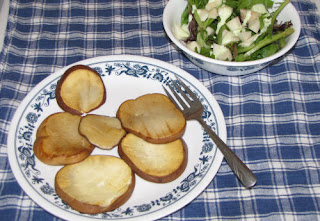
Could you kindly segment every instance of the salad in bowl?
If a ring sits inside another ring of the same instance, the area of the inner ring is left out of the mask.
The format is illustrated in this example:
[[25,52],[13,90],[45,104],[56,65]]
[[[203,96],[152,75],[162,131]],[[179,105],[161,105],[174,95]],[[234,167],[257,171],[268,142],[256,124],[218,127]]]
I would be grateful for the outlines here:
[[[289,50],[296,42],[300,33],[300,21],[299,16],[289,0],[196,0],[170,0],[164,11],[164,27],[169,37],[187,56],[191,61],[209,71],[216,72],[216,64],[222,66],[231,66],[236,70],[241,70],[237,75],[243,74],[241,69],[249,69],[244,73],[254,72],[266,66],[273,60],[281,56]],[[221,73],[226,74],[225,69]]]

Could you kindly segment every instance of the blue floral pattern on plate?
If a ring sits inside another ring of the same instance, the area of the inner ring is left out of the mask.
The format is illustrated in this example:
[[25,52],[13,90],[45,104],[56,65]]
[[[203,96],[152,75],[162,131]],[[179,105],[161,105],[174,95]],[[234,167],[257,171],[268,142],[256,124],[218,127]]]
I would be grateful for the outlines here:
[[[30,100],[23,113],[16,128],[16,145],[15,150],[17,157],[17,161],[25,178],[35,191],[56,206],[75,214],[79,214],[71,209],[68,205],[59,198],[55,192],[53,185],[48,182],[45,174],[41,172],[37,164],[37,160],[33,152],[33,144],[35,135],[39,121],[43,114],[49,112],[51,106],[55,102],[55,89],[60,76],[57,77],[36,93],[36,95]],[[208,172],[215,159],[217,153],[217,149],[207,134],[202,129],[202,144],[197,161],[192,167],[192,171],[184,175],[183,179],[173,188],[169,189],[166,194],[153,200],[144,202],[140,204],[126,207],[121,207],[111,212],[93,215],[80,214],[81,216],[85,216],[91,218],[112,220],[121,218],[122,219],[138,217],[142,215],[151,213],[172,205],[179,201],[197,186],[202,179]],[[100,74],[103,79],[109,76],[124,76],[136,79],[146,79],[153,82],[157,82],[162,85],[171,84],[172,79],[176,73],[172,73],[168,70],[153,64],[136,61],[112,61],[108,62],[101,62],[88,64]],[[190,87],[197,95],[203,104],[205,109],[203,117],[208,124],[216,131],[217,121],[215,113],[210,104],[197,88],[193,88],[191,84]]]

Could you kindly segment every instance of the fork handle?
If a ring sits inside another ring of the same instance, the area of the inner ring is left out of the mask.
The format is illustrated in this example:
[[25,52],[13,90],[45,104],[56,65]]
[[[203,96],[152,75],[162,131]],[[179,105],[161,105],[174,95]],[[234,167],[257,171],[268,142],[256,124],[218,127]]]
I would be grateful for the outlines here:
[[257,180],[256,177],[253,173],[238,157],[220,138],[206,123],[202,118],[201,116],[197,118],[197,119],[204,129],[212,139],[224,156],[226,160],[230,167],[241,182],[244,186],[244,187],[249,188],[253,187],[256,183]]

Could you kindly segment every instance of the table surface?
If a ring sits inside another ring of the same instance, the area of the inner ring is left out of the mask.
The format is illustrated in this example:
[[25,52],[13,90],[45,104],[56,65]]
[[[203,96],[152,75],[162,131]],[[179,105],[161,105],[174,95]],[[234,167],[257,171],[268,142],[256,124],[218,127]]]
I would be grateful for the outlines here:
[[253,74],[237,77],[222,76],[199,69],[192,63],[169,41],[164,32],[162,24],[162,13],[167,1],[160,0],[141,0],[113,1],[109,0],[83,1],[79,0],[33,1],[22,1],[12,0],[10,4],[7,28],[0,58],[0,220],[59,220],[36,204],[26,195],[17,182],[9,166],[7,140],[10,123],[19,104],[35,85],[51,74],[72,63],[96,56],[126,54],[146,56],[167,62],[183,69],[201,81],[212,93],[218,102],[224,114],[227,127],[227,143],[234,151],[252,170],[256,174],[258,181],[256,187],[250,190],[243,188],[224,160],[215,178],[204,191],[196,199],[180,210],[160,220],[320,220],[320,34],[319,12],[316,8],[317,0],[291,0],[301,17],[302,29],[298,42],[290,52],[271,66]]
[[0,0],[0,53],[1,51],[3,46],[4,36],[6,32],[6,28],[8,15],[9,7],[9,0]]

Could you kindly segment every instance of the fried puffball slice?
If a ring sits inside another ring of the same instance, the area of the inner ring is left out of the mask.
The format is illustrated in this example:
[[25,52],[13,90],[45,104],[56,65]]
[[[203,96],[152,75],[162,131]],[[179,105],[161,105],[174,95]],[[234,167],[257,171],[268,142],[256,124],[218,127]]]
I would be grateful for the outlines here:
[[100,115],[89,114],[81,118],[79,129],[79,132],[88,139],[90,143],[102,149],[107,149],[107,150],[111,149],[116,146],[117,146],[121,139],[125,136],[126,132],[122,127],[119,119],[115,117],[104,116]]
[[73,114],[81,115],[89,112],[98,108],[105,103],[106,97],[106,91],[105,86],[101,77],[95,70],[87,66],[83,65],[77,65],[68,69],[62,76],[57,85],[56,92],[56,99],[58,104],[64,111],[69,112]]
[[167,143],[163,144],[154,144],[147,142],[131,133],[129,133],[122,139],[119,145],[118,152],[121,158],[124,159],[137,175],[146,180],[157,183],[165,183],[170,182],[178,178],[182,174],[186,167],[188,159],[188,155],[187,146],[183,139],[179,139],[172,142]]
[[186,120],[183,114],[172,102],[167,96],[157,93],[147,94],[131,100],[127,100],[122,103],[118,109],[117,116],[120,119],[122,126],[127,132],[132,133],[148,142],[156,144],[167,143],[181,138],[185,131],[186,127]]
[[57,195],[71,207],[79,212],[89,214],[94,214],[111,211],[119,207],[127,201],[131,197],[135,184],[135,177],[131,168],[120,158],[112,156],[100,155],[91,155],[85,160],[75,164],[65,166],[58,171],[55,178],[55,188]]
[[85,137],[80,134],[78,130],[81,118],[81,117],[77,115],[73,115],[67,112],[59,112],[61,113],[56,113],[49,116],[41,123],[37,131],[36,135],[36,139],[33,146],[33,150],[36,157],[41,161],[46,164],[51,165],[60,165],[71,164],[76,163],[83,160],[89,156],[95,148]]

